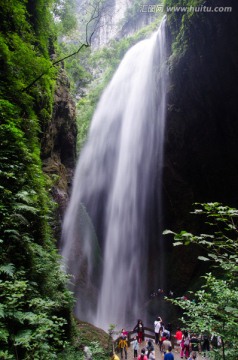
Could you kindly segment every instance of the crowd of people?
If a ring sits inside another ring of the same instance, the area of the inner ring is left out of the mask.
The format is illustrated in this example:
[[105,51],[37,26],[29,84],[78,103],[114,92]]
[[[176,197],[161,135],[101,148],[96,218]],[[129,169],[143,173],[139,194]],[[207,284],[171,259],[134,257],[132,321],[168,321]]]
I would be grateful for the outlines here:
[[208,333],[201,334],[198,336],[197,334],[193,333],[190,334],[187,330],[182,331],[178,327],[175,335],[176,343],[179,348],[180,352],[180,357],[191,360],[197,359],[198,353],[202,353],[203,357],[205,357],[209,354],[211,347],[216,348],[221,347],[222,343],[221,338],[215,335],[209,336]]
[[[212,337],[205,333],[198,336],[194,333],[189,333],[188,331],[177,328],[175,335],[172,335],[172,326],[169,322],[166,327],[161,317],[159,316],[154,322],[154,330],[155,340],[147,340],[144,346],[145,335],[143,321],[139,319],[133,330],[133,332],[138,334],[131,340],[131,347],[132,345],[134,359],[141,360],[155,360],[155,346],[158,346],[158,349],[163,356],[163,360],[174,360],[174,355],[172,351],[174,344],[174,350],[179,353],[181,359],[194,360],[198,359],[198,354],[201,353],[205,358],[209,352],[211,347],[218,348],[221,346],[221,338],[214,335]],[[120,358],[114,353],[111,354],[111,360],[127,359],[128,349],[128,332],[124,329],[122,329],[117,346]],[[140,346],[143,342],[143,346],[141,349]]]

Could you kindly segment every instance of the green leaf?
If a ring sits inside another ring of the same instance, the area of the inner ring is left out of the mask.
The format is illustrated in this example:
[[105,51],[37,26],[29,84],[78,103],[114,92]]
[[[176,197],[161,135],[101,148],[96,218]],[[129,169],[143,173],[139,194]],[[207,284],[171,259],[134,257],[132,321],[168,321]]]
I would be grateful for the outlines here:
[[198,256],[198,259],[202,261],[210,261],[210,259],[203,256]]
[[164,235],[173,234],[174,236],[175,233],[173,231],[169,230],[164,230],[162,234]]
[[0,340],[6,342],[8,341],[9,333],[7,329],[5,328],[0,327]]
[[233,307],[226,306],[225,309],[226,312],[231,313],[234,315],[235,313],[237,317],[238,312],[238,309]]
[[15,345],[25,345],[25,346],[30,343],[32,335],[33,335],[33,331],[31,330],[22,330],[24,331],[19,331],[15,337]]
[[173,247],[174,246],[184,245],[184,243],[179,241],[177,241],[173,243]]
[[4,305],[2,304],[0,304],[0,318],[4,318],[5,316]]
[[6,265],[1,265],[0,268],[0,273],[3,273],[11,277],[13,277],[15,270],[15,266],[11,263],[10,263]]

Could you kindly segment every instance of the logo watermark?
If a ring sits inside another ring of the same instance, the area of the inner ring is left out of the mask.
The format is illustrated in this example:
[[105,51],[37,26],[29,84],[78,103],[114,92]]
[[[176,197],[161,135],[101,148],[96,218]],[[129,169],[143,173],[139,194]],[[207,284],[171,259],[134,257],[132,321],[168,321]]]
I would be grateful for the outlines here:
[[172,6],[172,7],[160,5],[148,5],[144,4],[146,5],[140,5],[140,12],[145,13],[166,13],[179,12],[186,13],[193,12],[214,13],[228,13],[232,12],[232,7],[218,7],[202,6],[204,5],[198,6]]

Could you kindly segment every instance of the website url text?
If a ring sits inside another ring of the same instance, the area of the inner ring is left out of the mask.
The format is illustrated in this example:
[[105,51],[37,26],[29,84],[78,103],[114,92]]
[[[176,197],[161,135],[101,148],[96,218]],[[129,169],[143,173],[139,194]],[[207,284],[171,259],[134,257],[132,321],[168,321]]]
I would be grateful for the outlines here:
[[140,12],[147,13],[157,13],[161,12],[162,13],[167,12],[165,13],[180,12],[185,13],[192,12],[221,13],[228,13],[232,12],[232,7],[219,7],[199,6],[180,6],[176,7],[176,6],[171,7],[160,5],[141,5],[140,8]]

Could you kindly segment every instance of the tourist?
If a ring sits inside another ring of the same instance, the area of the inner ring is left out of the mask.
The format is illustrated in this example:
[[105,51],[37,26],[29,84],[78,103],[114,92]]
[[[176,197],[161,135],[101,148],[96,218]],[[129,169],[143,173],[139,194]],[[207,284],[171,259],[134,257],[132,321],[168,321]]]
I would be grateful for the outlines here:
[[118,344],[118,347],[120,351],[121,355],[121,359],[123,359],[123,352],[125,356],[125,359],[127,359],[127,353],[128,345],[126,336],[121,336]]
[[126,336],[127,338],[128,335],[128,331],[127,331],[123,328],[121,332],[121,336]]
[[147,356],[150,360],[150,353],[154,351],[154,347],[152,341],[149,340],[147,344],[147,348],[146,346],[147,352]]
[[149,357],[147,354],[148,360],[155,360],[155,351],[151,351],[149,355]]
[[164,353],[165,355],[168,350],[170,346],[171,348],[172,346],[170,339],[169,341],[168,335],[166,335],[166,339],[162,342],[162,350]]
[[166,337],[167,335],[170,340],[170,331],[168,329],[164,328],[163,333],[164,333]]
[[177,345],[181,346],[180,345],[182,340],[183,334],[180,328],[177,328],[177,329],[176,333],[174,337],[176,338]]
[[192,351],[188,360],[193,360],[197,359],[197,354],[195,350],[193,353]]
[[114,353],[116,352],[111,352],[110,355],[110,360],[120,360],[119,357]]
[[172,328],[172,324],[170,323],[168,323],[166,329],[169,331],[170,335],[169,340],[171,340]]
[[132,345],[134,352],[134,358],[137,358],[138,355],[139,345],[138,341],[136,336],[135,335],[133,342],[132,340]]
[[212,348],[216,349],[220,347],[221,347],[222,343],[221,341],[221,337],[219,336],[217,336],[213,334],[211,337],[211,342]]
[[189,351],[190,341],[189,336],[187,331],[185,331],[184,330],[183,335],[181,343],[181,349],[180,356],[182,359],[184,355],[186,359],[189,357]]
[[142,354],[138,356],[137,360],[148,360],[148,358],[145,354],[145,348],[142,348],[141,353]]
[[192,334],[190,340],[190,351],[194,352],[198,352],[199,350],[199,340],[195,334]]
[[168,351],[169,352],[165,353],[164,358],[164,360],[174,360],[174,355],[172,353],[172,346],[169,346]]
[[161,317],[157,317],[157,318],[154,322],[154,326],[155,340],[155,344],[158,345],[159,341],[159,333],[161,326],[162,321]]
[[138,335],[138,340],[139,344],[142,343],[143,339],[144,341],[144,328],[142,320],[139,319],[136,325],[133,330],[134,331],[136,331]]
[[201,340],[202,340],[201,345],[203,354],[204,352],[204,357],[206,357],[206,352],[209,352],[210,350],[210,345],[209,338],[208,334],[203,334]]
[[159,333],[159,348],[162,353],[162,344],[165,339],[166,339],[164,335],[163,334],[163,327],[161,327]]

